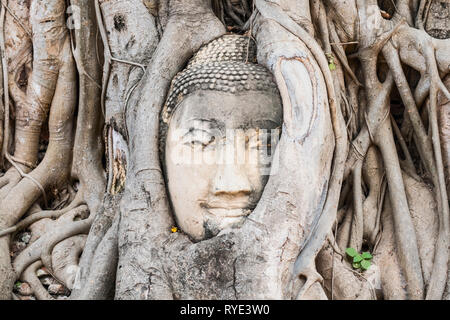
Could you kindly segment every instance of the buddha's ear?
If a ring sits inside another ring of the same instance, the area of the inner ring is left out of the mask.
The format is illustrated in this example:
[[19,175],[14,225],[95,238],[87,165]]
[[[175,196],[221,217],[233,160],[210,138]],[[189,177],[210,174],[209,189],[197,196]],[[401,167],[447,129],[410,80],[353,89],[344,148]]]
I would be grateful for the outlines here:
[[318,88],[317,79],[312,65],[308,58],[290,58],[280,57],[274,67],[274,72],[276,81],[279,88],[283,104],[284,129],[288,135],[298,141],[303,141],[310,133],[316,117],[317,117],[318,102]]

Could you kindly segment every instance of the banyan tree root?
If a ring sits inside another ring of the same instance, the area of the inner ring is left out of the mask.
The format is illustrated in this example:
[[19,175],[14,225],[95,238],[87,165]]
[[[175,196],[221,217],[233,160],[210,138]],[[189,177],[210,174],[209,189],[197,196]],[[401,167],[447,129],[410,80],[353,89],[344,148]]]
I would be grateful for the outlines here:
[[[79,112],[77,120],[77,130],[75,138],[72,171],[73,178],[79,180],[81,188],[79,192],[89,208],[90,212],[95,218],[103,219],[103,200],[106,184],[102,161],[104,149],[103,144],[103,128],[104,118],[102,114],[102,86],[106,83],[102,83],[101,60],[101,46],[98,42],[98,31],[102,30],[101,26],[97,23],[99,18],[96,12],[96,6],[99,2],[88,0],[72,0],[71,4],[80,9],[81,26],[73,31],[74,56],[79,74],[80,91],[78,108]],[[84,253],[80,259],[79,265],[81,277],[85,268],[89,268],[91,262],[90,255],[95,249],[98,243],[95,232],[91,232],[88,238]],[[98,230],[95,226],[92,230]]]
[[38,1],[32,1],[30,9],[30,22],[32,34],[33,52],[33,69],[24,95],[15,101],[16,109],[14,156],[17,162],[31,168],[36,167],[40,133],[43,123],[47,118],[55,93],[60,72],[65,73],[61,69],[65,59],[69,57],[68,34],[65,23],[65,2],[60,0],[53,0],[44,5]]
[[[14,3],[7,7],[7,1],[3,4],[8,10],[4,33],[9,33],[6,54],[9,59],[2,64],[10,73],[3,73],[5,82],[9,87],[12,100],[6,111],[15,114],[15,130],[4,136],[14,138],[14,144],[4,138],[3,152],[11,167],[0,181],[0,244],[2,248],[0,255],[1,282],[0,287],[0,298],[9,298],[14,279],[27,278],[34,289],[37,298],[47,299],[51,298],[35,277],[36,265],[44,265],[55,279],[71,290],[78,272],[78,259],[95,215],[100,211],[104,188],[104,178],[102,162],[101,111],[100,105],[101,75],[96,29],[95,13],[90,1],[76,0],[70,1],[81,10],[81,15],[73,17],[81,20],[80,28],[76,27],[70,34],[66,24],[66,15],[69,11],[64,0],[55,0],[50,2],[32,1],[29,8],[25,2]],[[13,269],[9,257],[9,242],[11,234],[27,228],[33,229],[32,242],[13,262]],[[49,194],[54,195],[64,188],[72,189],[72,183],[77,191],[70,204],[63,209],[49,210],[48,205]],[[38,149],[44,139],[49,141],[43,159],[38,158]],[[77,102],[78,106],[77,122],[74,116]],[[10,128],[8,115],[5,127]],[[50,223],[53,228],[45,228]],[[10,97],[6,93],[5,101]],[[19,221],[28,211],[28,215]],[[57,219],[54,224],[51,219]]]
[[[394,17],[391,22],[397,26],[393,29],[389,26],[383,30],[390,30],[384,39],[374,41],[369,38],[384,28],[361,30],[366,39],[362,38],[363,43],[359,49],[359,55],[364,73],[366,86],[379,89],[367,92],[368,108],[363,113],[364,118],[363,127],[358,137],[352,143],[353,148],[346,168],[353,168],[353,175],[358,174],[358,166],[354,163],[360,163],[366,156],[369,146],[374,142],[380,147],[383,161],[386,168],[386,178],[393,210],[395,225],[395,231],[397,250],[400,257],[399,262],[407,279],[409,297],[423,298],[425,275],[429,273],[422,270],[419,249],[425,240],[419,239],[418,230],[413,229],[414,221],[410,216],[413,204],[405,193],[405,180],[399,169],[399,161],[395,156],[397,152],[394,143],[392,130],[386,120],[390,108],[388,100],[394,78],[396,85],[402,89],[401,95],[408,110],[408,115],[413,118],[416,135],[416,142],[423,161],[432,177],[435,189],[440,219],[440,235],[444,235],[443,240],[448,237],[446,217],[448,216],[448,203],[442,182],[442,167],[439,163],[440,155],[439,140],[432,138],[435,142],[433,147],[424,131],[415,104],[408,94],[409,86],[400,67],[399,55],[391,46],[393,42],[395,48],[400,48],[407,44],[403,33],[416,32],[415,40],[410,39],[409,43],[426,41],[433,42],[430,47],[439,51],[443,44],[435,42],[431,37],[412,28],[405,27],[405,23]],[[445,274],[445,267],[439,270],[435,269],[432,273],[427,297],[437,297],[442,294]],[[404,51],[399,49],[401,60],[422,72],[424,78],[434,78],[435,87],[443,88],[437,75],[437,66],[430,68],[428,73],[417,63],[408,63],[409,56]],[[377,70],[378,64],[377,53],[383,51],[393,75],[388,74],[383,84],[377,85]],[[436,258],[433,266],[444,265],[448,257],[448,247],[441,241],[437,242]],[[355,201],[353,212],[354,219],[361,216],[361,191],[354,193]],[[377,4],[357,2],[357,6],[361,20],[365,17],[367,6]],[[423,66],[427,65],[432,66],[435,56],[425,52],[421,52],[424,61]],[[436,164],[430,156],[434,147],[436,154]],[[435,99],[435,92],[430,91],[431,98]],[[355,226],[362,226],[360,221],[356,220]],[[436,123],[434,119],[430,119],[431,126]],[[374,111],[378,112],[378,117],[370,113]],[[352,188],[361,189],[360,184]],[[448,72],[446,65],[442,72]],[[385,39],[393,39],[388,44]],[[416,234],[417,240],[410,237]],[[353,182],[361,183],[359,179]],[[364,24],[366,28],[371,24]],[[355,243],[359,244],[361,239]],[[445,56],[440,56],[445,60]]]
[[[413,213],[415,206],[408,190],[412,180],[401,171],[405,165],[411,176],[419,179],[409,149],[416,149],[423,164],[431,178],[440,220],[440,239],[445,239],[447,201],[442,186],[442,165],[437,162],[439,145],[434,133],[433,144],[425,133],[417,107],[423,104],[427,95],[435,96],[435,89],[444,90],[436,74],[448,72],[448,58],[443,50],[445,44],[433,40],[425,33],[413,27],[415,9],[411,6],[399,5],[397,14],[390,21],[379,19],[358,29],[357,21],[366,21],[373,7],[380,12],[376,2],[349,1],[344,3],[333,0],[313,3],[311,10],[318,10],[309,15],[310,8],[306,5],[303,19],[290,13],[291,2],[281,0],[278,4],[256,1],[256,10],[266,19],[279,25],[278,34],[289,34],[306,44],[319,64],[326,81],[336,139],[335,168],[326,206],[301,253],[294,276],[305,274],[312,276],[306,283],[311,289],[320,278],[311,264],[319,253],[335,222],[336,205],[341,189],[343,165],[347,156],[344,178],[351,176],[351,182],[345,182],[350,202],[342,200],[349,208],[335,236],[341,249],[351,245],[361,249],[367,245],[374,250],[381,246],[386,235],[383,228],[383,209],[390,204],[392,245],[398,256],[394,262],[398,278],[407,283],[406,291],[402,291],[402,297],[417,298],[440,296],[443,271],[436,268],[447,258],[444,242],[440,241],[435,254],[440,260],[433,259],[434,271],[430,272],[430,259],[422,254],[434,239],[425,239]],[[127,126],[129,130],[130,162],[121,223],[126,230],[141,230],[122,234],[119,238],[119,248],[127,243],[126,238],[143,240],[126,252],[119,251],[119,265],[123,267],[118,274],[118,297],[140,297],[140,292],[133,293],[133,284],[123,283],[130,273],[136,282],[154,267],[144,263],[144,259],[133,259],[144,252],[149,240],[142,227],[147,222],[141,218],[149,205],[142,189],[157,201],[151,203],[152,212],[166,213],[167,205],[161,189],[162,181],[157,160],[150,150],[156,150],[156,144],[142,141],[148,134],[138,134],[136,130],[149,124],[149,114],[153,124],[151,128],[156,127],[157,118],[147,106],[158,110],[166,87],[150,88],[143,86],[142,91],[159,90],[157,95],[141,94],[141,98],[131,97],[132,105],[145,106],[138,111],[147,118],[137,116],[128,109]],[[280,52],[280,61],[268,61],[278,80],[284,103],[288,104],[295,92],[286,83],[298,76],[292,67],[288,73],[285,66],[294,66],[296,61],[306,64],[301,58],[292,59],[292,53]],[[409,115],[402,124],[395,123],[390,114],[390,101],[394,86],[398,88]],[[160,85],[155,74],[156,65],[162,65],[160,47],[167,51],[167,32],[162,38],[142,82]],[[422,76],[414,94],[408,93],[409,84],[401,69],[402,63],[415,68]],[[163,3],[158,12],[166,33],[170,25],[164,13],[170,12],[172,1],[165,7]],[[313,38],[307,19],[320,19],[319,41]],[[350,124],[352,142],[347,145],[340,105],[345,107],[346,122]],[[355,42],[359,42],[358,54],[346,58],[344,49]],[[414,134],[414,141],[401,137],[405,130],[396,126],[405,126],[409,122]],[[434,53],[416,50],[416,46],[425,47],[431,43]],[[162,220],[161,229],[169,227],[171,220],[158,217]],[[219,10],[229,10],[229,3],[218,3]],[[403,153],[408,162],[403,162],[397,153]],[[411,43],[413,49],[410,53],[405,47]],[[127,267],[135,260],[137,268]],[[397,140],[401,144],[402,152],[397,149]],[[377,58],[383,55],[387,65]],[[360,89],[360,83],[371,91]],[[263,32],[264,28],[256,29],[254,33]],[[435,122],[430,111],[430,124]],[[381,274],[385,267],[378,263]],[[338,66],[336,71],[330,70],[332,65]],[[378,146],[375,158],[373,146]],[[142,188],[134,187],[143,181]],[[430,91],[432,81],[436,87]],[[374,297],[372,293],[362,297]],[[262,45],[260,50],[269,50]],[[235,19],[237,26],[242,23]],[[224,20],[219,11],[219,19]],[[348,90],[350,99],[345,96]],[[336,55],[340,61],[333,60]]]
[[[412,118],[413,126],[417,138],[416,143],[423,162],[431,175],[435,189],[440,219],[439,239],[435,255],[434,270],[431,274],[427,295],[430,298],[442,296],[445,280],[446,268],[437,269],[438,265],[445,265],[448,258],[448,249],[446,243],[448,236],[448,203],[443,178],[443,167],[441,161],[439,138],[436,134],[435,103],[430,107],[430,126],[433,132],[433,144],[424,130],[413,98],[407,91],[409,86],[400,67],[400,59],[409,65],[423,72],[423,79],[417,90],[422,90],[417,96],[419,101],[423,102],[424,83],[431,82],[430,90],[431,102],[436,99],[437,88],[448,94],[439,77],[439,72],[448,72],[447,56],[442,52],[445,43],[433,40],[425,33],[405,26],[406,22],[399,20],[400,14],[392,20],[395,27],[379,18],[378,21],[387,25],[377,25],[372,29],[373,25],[365,24],[360,35],[360,43],[358,56],[361,61],[365,86],[377,89],[366,92],[368,104],[367,110],[362,110],[363,119],[362,128],[359,135],[352,143],[353,148],[347,163],[346,178],[351,169],[353,176],[353,208],[350,244],[360,250],[364,237],[363,200],[361,173],[361,166],[371,145],[375,142],[380,148],[383,162],[386,169],[386,180],[389,187],[395,225],[395,232],[399,261],[408,283],[408,294],[410,298],[424,298],[424,282],[428,283],[429,271],[422,270],[419,249],[425,240],[417,238],[414,222],[410,215],[413,205],[412,200],[408,201],[396,148],[389,119],[390,106],[389,99],[394,83],[401,88],[401,96],[409,111],[408,115]],[[394,40],[396,49],[408,44],[401,35],[414,33],[414,41],[411,34],[408,39],[430,49],[418,52],[423,58],[422,66],[408,61],[413,58],[400,49],[394,53],[390,39]],[[383,83],[379,81],[377,71],[378,63],[377,56],[382,51],[385,55],[392,73],[388,72]],[[368,15],[368,6],[379,6],[375,3],[358,1],[354,4],[362,22]],[[281,14],[276,15],[274,9],[271,17],[291,32],[296,32],[288,17]],[[374,239],[377,235],[379,226],[375,225],[371,235],[366,234],[372,230],[366,230],[365,236]],[[381,208],[379,204],[375,217],[379,216]],[[434,149],[436,162],[429,156],[433,154]],[[384,34],[380,36],[379,30],[384,30]],[[304,256],[306,247],[299,257]],[[330,5],[337,6],[334,2],[330,1]],[[305,269],[309,263],[304,262]],[[379,191],[373,190],[377,196]],[[325,231],[330,232],[329,226]],[[438,57],[437,63],[433,62]]]
[[[45,2],[35,1],[31,3],[29,21],[33,35],[31,41],[34,47],[33,52],[32,70],[23,91],[10,80],[12,97],[16,108],[16,117],[14,134],[15,140],[13,145],[14,155],[9,155],[8,140],[4,142],[6,158],[12,166],[0,182],[1,207],[0,211],[2,251],[0,255],[0,264],[5,281],[1,281],[0,295],[3,299],[10,296],[13,279],[20,277],[21,271],[13,278],[9,253],[9,234],[25,227],[40,218],[56,218],[66,211],[40,213],[16,224],[23,215],[38,201],[44,200],[46,206],[48,191],[60,190],[68,185],[74,142],[74,117],[77,98],[77,84],[75,64],[73,59],[70,40],[65,17],[66,5],[64,0]],[[37,162],[39,142],[43,125],[47,122],[48,116],[48,146],[41,162]],[[82,227],[75,227],[65,233],[59,230],[55,233],[63,240],[73,234],[89,231],[89,223],[79,221]],[[56,234],[43,249],[45,253],[58,243]],[[78,199],[74,206],[81,204]],[[52,264],[46,261],[43,263]],[[44,255],[44,260],[48,258]],[[21,47],[20,43],[16,46]]]
[[[383,173],[380,154],[376,149],[370,148],[366,159],[364,176],[369,186],[369,195],[364,202],[364,229],[369,232],[364,234],[366,247],[373,248],[374,263],[379,270],[381,283],[380,290],[384,299],[403,299],[407,297],[405,276],[399,265],[398,250],[395,238],[395,232],[392,215],[392,209],[388,195],[383,192],[377,196],[378,200],[372,200],[372,195],[382,189]],[[418,237],[418,245],[420,261],[423,270],[424,284],[429,282],[433,266],[434,246],[438,229],[438,221],[436,217],[436,203],[432,193],[427,185],[403,173],[407,198],[411,213],[413,225]],[[336,280],[333,288],[336,293],[344,289],[339,287],[347,283],[340,284]],[[344,249],[350,247],[348,234],[345,241],[339,246]],[[345,232],[350,233],[350,228],[338,230],[340,235]],[[346,213],[347,217],[352,217],[352,211]],[[346,268],[351,268],[350,262],[346,262]],[[335,277],[339,274],[336,268]],[[324,255],[322,260],[329,255]]]
[[[440,139],[442,142],[442,149],[443,161],[445,172],[446,179],[447,193],[450,193],[450,99],[446,98],[442,93],[439,93],[437,107],[440,135]],[[450,76],[447,76],[444,81],[446,86],[450,91]]]
[[41,261],[36,261],[28,267],[25,271],[22,276],[22,280],[29,284],[35,297],[40,300],[52,300],[53,298],[44,287],[39,279],[36,274],[37,270],[42,267],[42,265]]
[[36,275],[36,269],[45,266],[47,270],[53,278],[70,290],[73,289],[78,272],[79,257],[84,247],[87,235],[92,221],[87,217],[89,213],[86,206],[81,207],[71,210],[64,214],[58,220],[43,219],[36,222],[30,228],[33,234],[31,243],[14,261],[13,266],[16,273],[16,279],[20,278],[30,284],[35,293],[36,299],[53,299],[46,290],[42,286]]
[[[55,246],[52,256],[54,270],[53,273],[54,277],[64,285],[67,289],[72,290],[77,274],[79,256],[81,253],[85,243],[86,235],[77,235],[61,242]],[[37,270],[42,268],[43,265],[41,260],[37,260],[28,266],[19,278],[30,285],[33,295],[39,300],[50,300],[54,299],[44,287],[37,275]],[[52,228],[52,221],[47,221],[48,228]]]
[[[76,84],[74,64],[70,54],[70,47],[67,37],[66,39],[63,54],[64,59],[58,77],[59,81],[55,91],[56,93],[52,103],[53,108],[49,120],[49,145],[45,156],[42,162],[16,185],[11,191],[0,200],[2,205],[0,211],[0,216],[2,229],[13,226],[28,209],[43,195],[42,192],[51,188],[59,188],[61,183],[66,183],[68,177],[70,166],[73,137],[73,118],[76,99]],[[1,257],[2,263],[8,264],[6,252],[2,252]],[[0,241],[7,243],[9,241],[5,235]]]
[[[110,195],[104,199],[103,208],[98,213],[81,258],[79,284],[72,293],[72,298],[99,298],[109,296],[108,289],[114,280],[109,278],[104,281],[87,282],[87,278],[99,273],[90,271],[94,259],[102,249],[105,237],[112,225],[112,221],[117,214],[120,195],[124,185],[128,159],[128,148],[127,143],[128,135],[124,116],[131,96],[137,88],[146,66],[156,48],[159,37],[154,15],[159,7],[150,1],[132,1],[130,7],[130,1],[98,1],[85,3],[84,5],[95,10],[94,18],[98,22],[105,49],[105,58],[101,100],[101,104],[105,112],[107,151],[107,164],[108,180],[107,191]],[[98,290],[94,297],[90,295],[94,290]],[[115,268],[114,262],[109,262],[109,265]],[[102,284],[108,287],[103,290]]]
[[87,235],[77,235],[60,242],[56,245],[52,251],[51,257],[52,261],[52,265],[53,273],[57,279],[63,283],[69,290],[73,289],[77,275],[78,268],[79,262],[79,257],[81,254],[85,245]]
[[[3,123],[0,133],[8,171],[0,179],[0,298],[9,298],[13,279],[26,278],[38,298],[51,299],[36,279],[35,270],[42,264],[59,280],[74,289],[74,298],[107,298],[115,290],[116,298],[171,298],[170,288],[160,283],[154,284],[154,291],[146,290],[150,273],[157,279],[164,278],[161,263],[149,248],[166,240],[168,231],[173,224],[157,152],[159,113],[172,78],[201,45],[223,34],[226,28],[241,33],[247,29],[258,40],[259,61],[273,71],[279,87],[285,111],[296,110],[303,116],[286,112],[284,136],[303,143],[315,127],[306,120],[329,116],[328,136],[335,139],[315,147],[327,149],[325,169],[313,177],[315,188],[288,190],[287,194],[308,199],[314,205],[297,216],[305,229],[302,236],[272,227],[280,234],[289,234],[285,256],[297,264],[282,271],[284,281],[292,278],[294,285],[283,293],[291,298],[368,299],[441,299],[448,279],[449,240],[447,103],[450,98],[448,80],[442,80],[450,71],[449,41],[432,38],[425,30],[430,23],[431,1],[381,1],[369,0],[255,1],[253,8],[250,1],[163,0],[159,1],[70,0],[81,8],[81,28],[72,30],[70,39],[64,24],[65,1],[51,0],[46,7],[34,0],[29,10],[22,2],[13,2],[2,11],[7,33],[14,35],[3,49],[9,59],[2,62],[6,96],[0,114]],[[51,212],[45,205],[50,190],[69,183],[69,171],[79,184],[77,197],[69,207]],[[10,266],[9,241],[10,234],[29,227],[36,231],[32,243],[14,261],[14,273]],[[373,267],[364,273],[352,269],[343,252],[348,246],[373,252]],[[80,287],[66,274],[70,264],[75,265],[89,229],[86,246],[80,261]],[[38,148],[49,111],[49,143],[44,159],[39,163]],[[72,130],[76,85],[72,53],[78,70],[80,94],[76,130]],[[317,96],[328,99],[327,109],[301,108],[297,100],[317,102]],[[310,154],[296,159],[299,168],[313,168]],[[107,141],[106,158],[108,183],[106,187],[102,161],[103,141]],[[273,217],[261,208],[256,210],[256,220],[264,222]],[[233,265],[238,274],[253,262],[236,260]],[[56,233],[37,232],[54,218]],[[267,256],[278,254],[278,243],[268,245]],[[236,297],[247,294],[237,283],[234,287]],[[56,257],[63,252],[68,262],[62,265]],[[106,130],[102,131],[102,109],[106,120]],[[104,54],[97,42],[97,32],[103,43]],[[100,64],[103,55],[105,60],[102,80]],[[279,288],[266,296],[281,296]],[[98,280],[98,286],[87,285],[94,280]],[[400,98],[402,105],[391,103]],[[102,203],[105,189],[109,194]]]

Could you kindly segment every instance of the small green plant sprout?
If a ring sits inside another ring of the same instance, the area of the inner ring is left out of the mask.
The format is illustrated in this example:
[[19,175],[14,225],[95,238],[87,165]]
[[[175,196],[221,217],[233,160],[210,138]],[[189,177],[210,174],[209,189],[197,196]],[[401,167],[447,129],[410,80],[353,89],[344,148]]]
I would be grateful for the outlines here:
[[369,252],[363,252],[362,254],[358,253],[356,249],[352,248],[348,248],[346,249],[346,253],[351,259],[352,265],[354,269],[360,269],[364,271],[369,269],[371,265],[371,261],[373,257]]

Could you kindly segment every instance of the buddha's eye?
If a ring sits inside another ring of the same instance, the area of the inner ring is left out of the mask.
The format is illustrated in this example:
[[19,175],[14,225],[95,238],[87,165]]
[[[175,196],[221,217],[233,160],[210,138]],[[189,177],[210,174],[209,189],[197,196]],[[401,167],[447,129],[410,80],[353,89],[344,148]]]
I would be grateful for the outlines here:
[[270,131],[263,130],[259,130],[253,135],[248,137],[248,141],[246,137],[246,143],[248,143],[248,147],[251,149],[255,149],[261,151],[262,151],[263,154],[267,156],[271,156],[272,152],[272,137]]

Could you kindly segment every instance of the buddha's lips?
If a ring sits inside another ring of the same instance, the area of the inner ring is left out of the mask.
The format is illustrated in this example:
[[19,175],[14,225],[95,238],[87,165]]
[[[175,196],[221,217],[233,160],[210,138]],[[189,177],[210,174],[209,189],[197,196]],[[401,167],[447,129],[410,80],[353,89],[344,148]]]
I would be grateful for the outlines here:
[[226,208],[206,208],[208,212],[212,215],[217,217],[230,218],[246,216],[250,214],[251,210],[247,208],[232,208],[234,209]]
[[200,202],[200,206],[206,210],[209,214],[216,217],[225,218],[237,218],[249,215],[255,207],[252,201],[245,197],[230,199],[228,200],[213,198],[203,202]]

